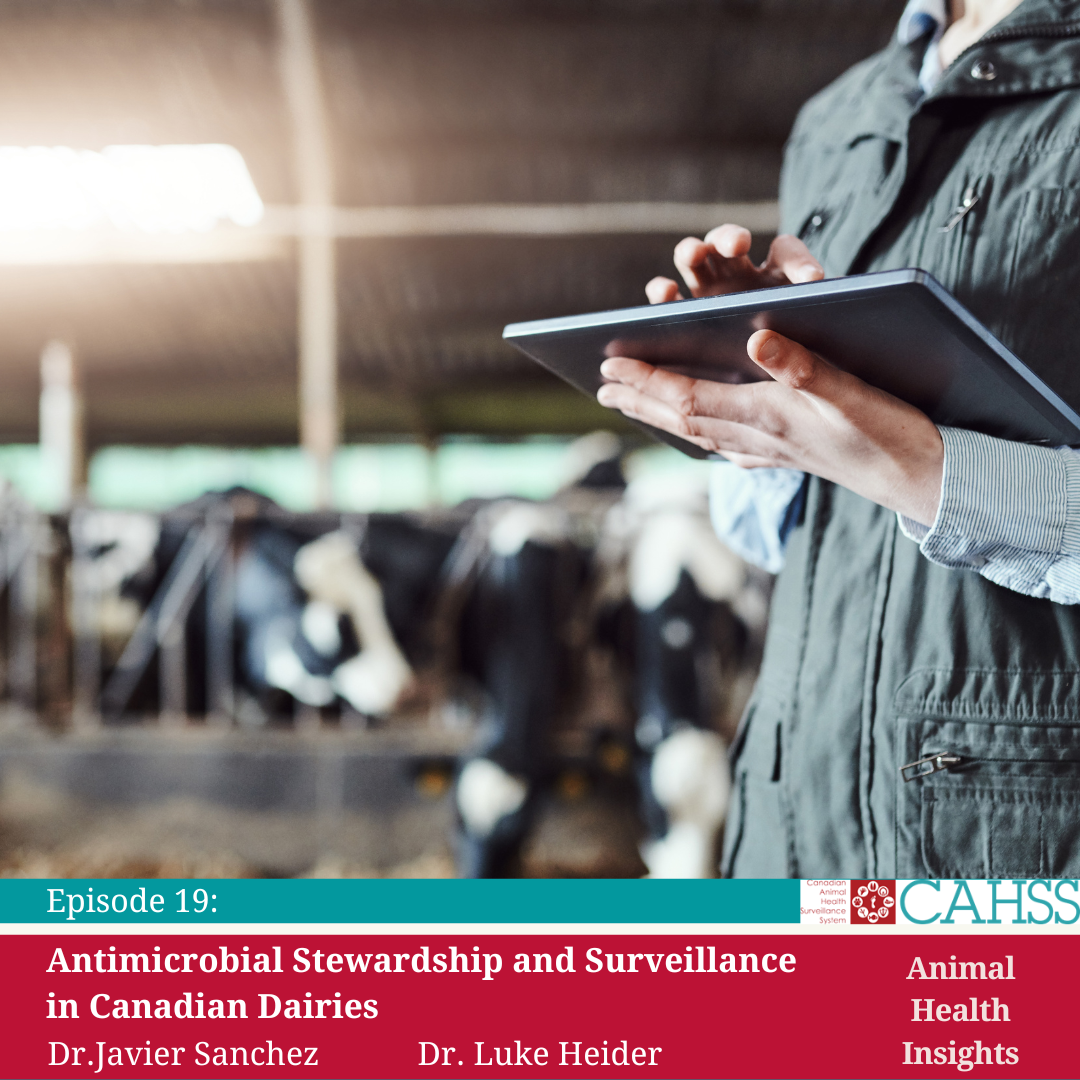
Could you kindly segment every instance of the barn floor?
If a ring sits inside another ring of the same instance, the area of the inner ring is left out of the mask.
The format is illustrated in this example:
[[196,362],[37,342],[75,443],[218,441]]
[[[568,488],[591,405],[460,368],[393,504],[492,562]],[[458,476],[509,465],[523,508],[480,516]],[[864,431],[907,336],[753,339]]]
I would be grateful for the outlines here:
[[[0,732],[0,877],[453,877],[451,776],[456,756],[465,749],[466,737],[424,726],[379,731],[219,732],[196,725],[172,732],[149,726],[52,737],[32,728]],[[574,876],[625,877],[645,873],[637,851],[640,828],[631,792],[625,784],[595,783],[571,769],[560,775],[539,800],[534,828],[522,852],[518,873],[532,877]]]

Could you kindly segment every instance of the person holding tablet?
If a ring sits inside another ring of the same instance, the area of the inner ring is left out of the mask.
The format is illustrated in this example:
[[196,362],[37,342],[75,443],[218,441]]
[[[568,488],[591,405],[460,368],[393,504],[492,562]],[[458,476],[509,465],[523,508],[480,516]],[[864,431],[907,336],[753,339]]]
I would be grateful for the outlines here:
[[[871,877],[1080,877],[1080,455],[1075,450],[1026,445],[934,425],[926,416],[769,330],[751,336],[747,352],[775,381],[737,386],[692,380],[625,357],[605,360],[600,402],[727,457],[714,474],[714,521],[735,548],[778,574],[761,676],[732,751],[735,786],[721,869],[736,876]],[[781,181],[782,230],[762,267],[749,262],[750,233],[732,224],[678,244],[674,260],[691,295],[698,296],[909,266],[928,270],[1068,403],[1080,400],[1080,3],[1068,0],[910,0],[891,45],[841,77],[802,109],[788,144]],[[677,299],[677,282],[658,277],[646,289],[653,303]]]

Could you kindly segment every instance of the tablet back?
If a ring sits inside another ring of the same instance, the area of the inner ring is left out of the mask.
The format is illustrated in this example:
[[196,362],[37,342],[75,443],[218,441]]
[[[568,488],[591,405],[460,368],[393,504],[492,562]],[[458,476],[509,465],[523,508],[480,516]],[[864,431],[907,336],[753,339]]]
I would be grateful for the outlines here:
[[[607,356],[629,356],[691,376],[723,382],[758,381],[768,377],[746,355],[746,341],[757,330],[770,329],[799,342],[845,370],[925,411],[936,423],[970,429],[1005,438],[1054,445],[1080,445],[1080,416],[991,334],[930,275],[920,270],[899,270],[660,305],[507,325],[503,337],[523,352],[591,396],[603,382],[598,367]],[[691,443],[651,428],[653,435],[695,457],[709,456]]]

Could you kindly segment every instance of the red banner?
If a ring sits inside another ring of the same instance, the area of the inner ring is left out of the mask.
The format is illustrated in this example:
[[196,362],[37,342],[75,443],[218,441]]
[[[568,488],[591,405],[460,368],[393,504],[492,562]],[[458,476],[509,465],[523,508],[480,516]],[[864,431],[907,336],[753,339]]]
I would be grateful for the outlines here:
[[510,1076],[801,1077],[1076,1076],[1069,1034],[1076,1009],[1069,981],[1080,957],[1080,940],[1072,936],[902,935],[869,929],[842,935],[286,935],[10,935],[3,938],[4,1049],[0,1073],[5,1078],[287,1077],[361,1078]]

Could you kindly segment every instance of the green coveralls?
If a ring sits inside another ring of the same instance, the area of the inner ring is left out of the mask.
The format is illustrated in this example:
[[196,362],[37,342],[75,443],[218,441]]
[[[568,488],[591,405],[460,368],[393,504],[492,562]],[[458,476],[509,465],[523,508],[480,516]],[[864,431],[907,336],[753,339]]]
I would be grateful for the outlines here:
[[[736,785],[725,839],[724,872],[735,876],[868,877],[1080,877],[1080,608],[1019,595],[977,575],[931,564],[898,529],[896,515],[838,486],[811,478],[803,518],[790,538],[785,567],[777,582],[762,673],[733,752]],[[933,93],[923,99],[916,80],[927,41],[891,46],[849,72],[803,107],[788,145],[782,181],[783,230],[803,238],[831,276],[917,266],[929,271],[1076,409],[1080,401],[1080,1],[1028,0],[950,67]],[[953,752],[963,763],[905,783],[899,767],[937,752]],[[971,209],[943,232],[966,199]]]

